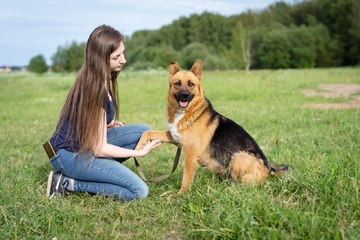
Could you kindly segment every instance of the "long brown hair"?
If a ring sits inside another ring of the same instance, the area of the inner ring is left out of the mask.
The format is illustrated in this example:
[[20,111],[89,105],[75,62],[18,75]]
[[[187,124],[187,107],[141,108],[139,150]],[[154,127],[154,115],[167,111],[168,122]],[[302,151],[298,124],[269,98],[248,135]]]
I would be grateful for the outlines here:
[[101,25],[91,33],[87,42],[85,56],[85,62],[80,70],[74,83],[66,98],[65,102],[61,110],[58,131],[62,128],[67,116],[69,119],[69,124],[65,141],[72,143],[77,140],[78,142],[78,152],[93,155],[95,147],[100,140],[102,132],[99,132],[99,127],[103,122],[105,112],[103,108],[108,103],[103,100],[109,101],[106,94],[108,90],[111,95],[115,106],[115,119],[119,120],[119,102],[117,80],[119,72],[110,72],[110,55],[119,47],[121,42],[124,42],[124,36],[116,30],[109,26],[105,25]]

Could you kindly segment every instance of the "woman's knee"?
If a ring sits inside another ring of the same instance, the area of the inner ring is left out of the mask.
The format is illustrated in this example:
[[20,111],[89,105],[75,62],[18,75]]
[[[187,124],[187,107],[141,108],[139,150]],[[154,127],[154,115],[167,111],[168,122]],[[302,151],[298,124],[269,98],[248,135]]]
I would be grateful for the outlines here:
[[145,183],[140,185],[139,185],[135,188],[131,189],[129,194],[127,194],[123,195],[121,190],[117,195],[117,197],[123,200],[127,201],[143,199],[147,197],[149,193],[149,191],[148,187]]
[[142,186],[142,187],[138,189],[138,195],[137,199],[143,199],[147,197],[149,193],[149,190],[147,185],[145,183],[145,186]]
[[133,136],[136,140],[136,144],[137,142],[141,137],[144,132],[148,130],[151,130],[151,127],[145,124],[136,124],[136,126],[134,126],[133,131]]
[[148,130],[151,130],[151,127],[149,125],[145,124],[138,124],[138,128],[139,132],[143,133],[144,132]]

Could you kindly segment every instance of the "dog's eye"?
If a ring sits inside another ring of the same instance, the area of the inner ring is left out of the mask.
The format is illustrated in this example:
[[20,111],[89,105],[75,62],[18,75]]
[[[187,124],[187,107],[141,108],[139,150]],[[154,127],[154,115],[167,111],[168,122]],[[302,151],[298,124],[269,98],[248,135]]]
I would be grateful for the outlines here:
[[190,81],[189,80],[188,85],[190,87],[192,87],[196,84],[194,84]]
[[177,81],[179,82],[175,82],[174,85],[177,86],[181,86],[181,81]]

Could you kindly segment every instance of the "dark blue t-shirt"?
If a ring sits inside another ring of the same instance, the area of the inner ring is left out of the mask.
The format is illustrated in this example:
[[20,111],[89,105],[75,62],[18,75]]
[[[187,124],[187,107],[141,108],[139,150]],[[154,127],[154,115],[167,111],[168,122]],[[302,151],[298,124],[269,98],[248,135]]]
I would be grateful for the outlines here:
[[[57,125],[56,130],[50,140],[50,142],[56,152],[59,149],[66,149],[67,151],[76,152],[78,151],[78,141],[75,136],[70,137],[74,139],[74,141],[66,141],[65,139],[67,134],[69,121],[69,117],[68,116],[59,132],[58,129],[59,125],[58,127]],[[106,121],[108,125],[113,119],[115,114],[115,109],[113,101],[108,100],[107,102],[106,111]],[[75,125],[74,127],[69,131],[74,131],[75,129]],[[108,94],[106,93],[105,97],[108,98]],[[76,133],[74,132],[69,134],[72,135]]]

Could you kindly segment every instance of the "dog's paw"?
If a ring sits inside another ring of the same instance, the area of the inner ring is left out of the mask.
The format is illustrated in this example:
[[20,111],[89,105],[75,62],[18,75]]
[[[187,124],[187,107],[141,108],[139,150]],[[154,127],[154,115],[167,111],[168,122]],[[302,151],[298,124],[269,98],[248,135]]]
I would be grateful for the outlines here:
[[140,150],[141,149],[148,144],[148,142],[152,141],[149,139],[147,140],[140,140],[137,145],[135,149],[136,150]]
[[187,189],[181,188],[178,193],[179,194],[183,194],[187,192],[189,190]]

